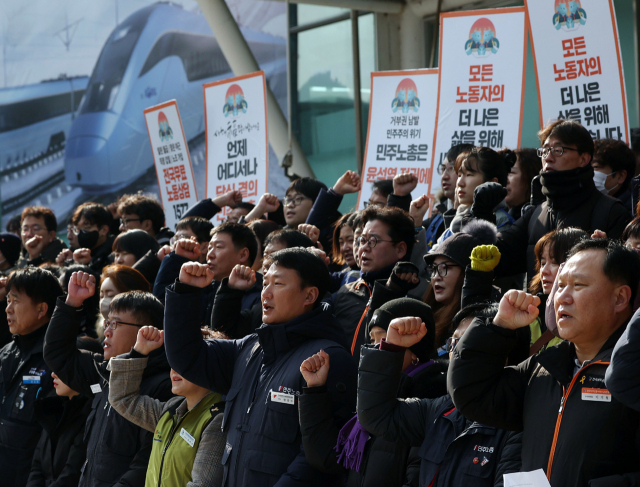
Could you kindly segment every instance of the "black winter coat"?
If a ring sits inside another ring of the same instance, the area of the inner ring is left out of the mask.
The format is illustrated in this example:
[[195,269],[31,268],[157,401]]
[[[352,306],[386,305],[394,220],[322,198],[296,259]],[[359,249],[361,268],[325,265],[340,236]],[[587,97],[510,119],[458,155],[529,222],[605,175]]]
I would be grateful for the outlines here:
[[616,344],[611,358],[611,362],[606,372],[605,379],[606,386],[614,397],[627,406],[640,412],[640,309],[634,315]]
[[[87,445],[87,459],[83,468],[79,486],[103,487],[112,486],[124,487],[143,486],[152,445],[152,434],[127,421],[114,410],[108,402],[109,382],[108,361],[98,354],[76,349],[76,332],[80,318],[80,308],[74,308],[65,304],[63,299],[59,298],[46,335],[44,354],[46,362],[65,384],[74,390],[93,399],[84,434],[84,440]],[[163,347],[151,353],[140,387],[140,393],[162,401],[172,398],[168,364]]]
[[[196,288],[177,282],[174,291],[169,287],[166,294],[165,327],[167,352],[172,368],[186,379],[200,386],[225,395],[226,404],[222,429],[227,435],[227,444],[222,460],[224,467],[224,486],[339,486],[342,482],[340,476],[324,475],[309,465],[301,448],[301,436],[296,403],[305,381],[299,371],[300,365],[305,359],[323,349],[331,356],[331,368],[327,383],[332,395],[333,414],[338,428],[354,413],[356,369],[345,349],[346,343],[344,335],[331,314],[320,307],[281,325],[262,325],[256,333],[239,340],[203,340],[198,324],[194,318],[203,294]],[[271,394],[284,392],[293,403],[275,401]]]
[[501,480],[504,473],[520,471],[518,461],[519,453],[517,437],[507,444],[508,432],[467,420],[454,405],[449,395],[434,399],[396,399],[395,393],[399,384],[404,352],[383,351],[363,346],[358,377],[358,418],[363,427],[373,434],[388,440],[419,447],[420,464],[419,487],[437,486],[493,486],[497,480]]
[[542,191],[546,198],[545,202],[527,210],[521,218],[498,234],[498,247],[502,255],[500,262],[495,271],[497,275],[506,276],[526,272],[529,280],[535,273],[535,260],[534,247],[538,240],[547,233],[556,229],[572,227],[580,228],[590,234],[597,229],[604,231],[609,238],[619,238],[627,224],[631,219],[631,215],[619,200],[604,195],[597,190],[593,181],[593,168],[589,166],[572,170],[542,173],[540,177],[543,186]]
[[[51,370],[43,360],[43,343],[47,327],[45,325],[28,335],[20,336],[14,335],[11,342],[0,350],[0,396],[1,400],[0,411],[0,487],[24,486],[28,478],[32,458],[42,430],[34,415],[35,404],[48,397],[55,395]],[[75,333],[73,341],[75,347]]]
[[306,223],[314,225],[320,230],[320,235],[319,240],[323,246],[328,255],[331,253],[333,238],[333,233],[336,221],[341,217],[338,209],[343,199],[342,195],[336,193],[331,189],[327,190],[321,189],[307,218]]
[[640,448],[637,441],[640,434],[640,413],[625,406],[614,397],[609,400],[609,392],[605,389],[604,378],[614,345],[624,330],[624,324],[611,336],[594,359],[584,365],[574,374],[576,354],[574,344],[565,341],[540,353],[513,367],[504,367],[507,355],[516,344],[516,333],[476,318],[454,350],[448,373],[448,389],[456,405],[467,418],[509,430],[523,431],[522,450],[522,471],[545,470],[550,481],[551,487],[620,486],[640,485]]
[[[331,398],[325,387],[303,388],[299,405],[300,425],[306,457],[310,464],[321,471],[329,473],[340,473],[346,470],[337,462],[337,455],[334,449],[336,445],[339,432],[334,423],[331,408]],[[405,484],[418,486],[419,471],[413,470],[407,468],[412,448],[409,444],[391,441],[380,437],[372,436],[367,442],[362,459],[360,471],[347,470],[348,478],[346,486],[351,487],[399,487]],[[397,397],[437,398],[446,393],[445,377],[446,363],[437,362],[411,377],[403,374]]]
[[43,431],[34,454],[32,466],[27,487],[76,487],[80,478],[80,472],[86,458],[86,446],[83,441],[85,423],[91,409],[91,402],[87,397],[80,395],[69,399],[65,397],[52,397],[36,404],[35,415],[38,421],[43,426]]
[[39,266],[44,263],[53,263],[61,251],[67,248],[67,246],[59,237],[55,237],[46,248],[42,251],[41,255],[31,260],[29,259],[29,255],[25,248],[22,250],[22,254],[16,265],[17,268],[23,268],[29,266]]

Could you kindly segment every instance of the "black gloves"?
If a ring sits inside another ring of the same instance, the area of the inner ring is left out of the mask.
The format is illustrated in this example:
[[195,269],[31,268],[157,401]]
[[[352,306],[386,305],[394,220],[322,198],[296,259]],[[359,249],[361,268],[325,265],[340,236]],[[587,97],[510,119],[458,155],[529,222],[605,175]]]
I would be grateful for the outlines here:
[[494,182],[486,182],[475,188],[474,195],[474,201],[471,210],[472,214],[477,218],[486,220],[495,223],[494,208],[503,201],[508,191],[501,184]]

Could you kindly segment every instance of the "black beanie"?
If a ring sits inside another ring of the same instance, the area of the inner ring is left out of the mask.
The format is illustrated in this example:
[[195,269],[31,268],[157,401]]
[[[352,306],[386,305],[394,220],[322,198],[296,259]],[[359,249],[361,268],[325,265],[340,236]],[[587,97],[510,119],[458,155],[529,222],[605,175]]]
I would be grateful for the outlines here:
[[120,234],[114,243],[114,249],[118,247],[121,251],[130,253],[135,255],[136,261],[140,259],[150,250],[157,252],[160,247],[156,239],[143,230],[139,229],[132,229]]
[[22,243],[21,239],[16,235],[12,233],[0,233],[0,251],[2,254],[10,264],[12,267],[16,263],[20,256],[21,247]]
[[421,341],[410,347],[410,349],[418,358],[422,362],[428,361],[434,350],[435,342],[435,323],[431,307],[421,301],[410,298],[400,298],[389,301],[376,310],[368,324],[367,329],[368,334],[373,327],[379,327],[387,331],[392,320],[397,318],[412,317],[417,317],[422,319],[426,326],[427,332]]

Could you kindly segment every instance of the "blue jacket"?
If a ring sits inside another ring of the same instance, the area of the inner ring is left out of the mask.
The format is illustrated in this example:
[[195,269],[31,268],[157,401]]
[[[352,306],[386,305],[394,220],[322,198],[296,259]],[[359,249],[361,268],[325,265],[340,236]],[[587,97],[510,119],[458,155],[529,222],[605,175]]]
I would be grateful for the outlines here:
[[[331,366],[327,384],[331,395],[336,426],[341,427],[355,412],[356,370],[346,349],[346,338],[329,310],[322,306],[282,325],[262,325],[256,333],[239,340],[203,340],[196,317],[203,295],[201,291],[178,282],[166,291],[165,326],[167,354],[171,366],[188,381],[227,396],[222,430],[227,434],[227,443],[222,460],[224,467],[224,486],[322,486],[341,485],[343,480],[340,476],[322,474],[309,465],[302,450],[297,401],[305,383],[298,368],[305,359],[323,349],[331,356]],[[272,392],[283,392],[293,396],[294,404],[272,401]]]

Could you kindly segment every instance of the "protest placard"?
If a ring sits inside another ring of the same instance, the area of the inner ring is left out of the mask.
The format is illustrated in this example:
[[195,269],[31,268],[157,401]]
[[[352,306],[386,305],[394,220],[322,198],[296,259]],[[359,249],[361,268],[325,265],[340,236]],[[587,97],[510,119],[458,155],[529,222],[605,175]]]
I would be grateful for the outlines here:
[[[231,190],[240,190],[244,200],[255,204],[260,196],[268,191],[268,144],[265,77],[263,71],[253,73],[204,85],[207,175],[206,176],[206,197],[214,198]],[[224,220],[230,208],[226,208],[215,217],[218,222]]]
[[377,180],[393,179],[394,175],[411,172],[417,176],[419,183],[413,195],[429,194],[429,181],[431,170],[431,143],[435,121],[438,69],[425,69],[424,70],[402,71],[372,72],[370,107],[367,141],[362,174],[363,185],[359,197],[358,208],[363,209],[372,192],[372,184]]
[[541,126],[555,119],[571,119],[579,121],[588,129],[594,139],[611,138],[629,141],[629,130],[626,95],[615,12],[612,0],[537,0],[525,2],[532,39],[532,47],[537,79]]
[[[524,7],[509,8],[454,12],[441,14],[440,25],[440,70],[437,110],[432,167],[437,168],[444,160],[447,152],[451,147],[462,143],[499,149],[503,147],[519,148],[524,102],[524,86],[526,63],[526,32]],[[434,170],[431,181],[431,194],[435,195],[440,188],[440,178]]]
[[153,153],[161,200],[164,211],[167,226],[172,229],[192,205],[198,202],[196,187],[189,152],[176,101],[172,100],[143,110],[150,142]]

